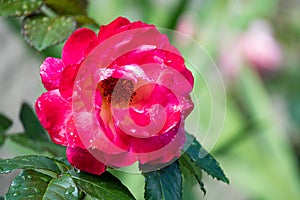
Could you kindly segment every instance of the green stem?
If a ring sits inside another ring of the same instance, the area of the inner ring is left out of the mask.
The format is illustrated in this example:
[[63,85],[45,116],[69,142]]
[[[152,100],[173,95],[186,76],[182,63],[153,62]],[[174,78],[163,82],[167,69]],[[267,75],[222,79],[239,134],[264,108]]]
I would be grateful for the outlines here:
[[236,134],[235,135],[233,138],[215,150],[213,150],[212,154],[216,155],[220,155],[225,153],[236,146],[236,145],[241,143],[252,136],[254,135],[252,134],[259,133],[261,129],[262,131],[262,125],[255,122],[249,122],[245,127]]
[[42,6],[41,10],[43,14],[50,18],[54,18],[58,16],[57,15],[53,10],[46,6]]
[[192,0],[180,0],[180,1],[177,7],[176,7],[168,24],[166,27],[166,28],[174,30],[175,29],[179,18],[188,6],[191,1]]
[[235,90],[231,91],[231,96],[233,96],[233,100],[239,112],[242,116],[241,117],[246,120],[246,124],[242,129],[238,131],[233,138],[218,148],[214,151],[213,150],[213,154],[217,155],[218,154],[223,154],[231,149],[236,145],[244,141],[250,137],[251,136],[253,136],[253,133],[257,133],[262,132],[260,131],[264,129],[263,125],[259,119],[254,119],[253,115],[250,112],[247,108],[245,104],[242,100],[237,93]]

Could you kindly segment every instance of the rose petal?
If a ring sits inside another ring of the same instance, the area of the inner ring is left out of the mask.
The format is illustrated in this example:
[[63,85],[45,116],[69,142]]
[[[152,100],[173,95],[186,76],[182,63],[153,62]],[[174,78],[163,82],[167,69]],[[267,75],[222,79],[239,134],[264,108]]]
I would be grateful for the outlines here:
[[67,131],[66,122],[68,118],[69,120],[71,113],[71,105],[62,98],[58,90],[52,90],[41,95],[36,102],[35,107],[38,118],[43,126],[48,132],[51,138],[55,143],[67,146],[68,144],[66,137],[66,133]]
[[77,72],[78,74],[79,66],[77,65],[68,65],[62,73],[61,83],[59,87],[59,90],[61,94],[61,96],[67,100],[70,100],[71,96],[72,98],[73,92],[74,82],[76,78]]
[[[139,160],[141,164],[147,163],[156,165],[160,163],[166,163],[180,156],[180,150],[183,146],[186,140],[185,136],[184,123],[185,122],[181,121],[182,123],[177,125],[178,126],[171,130],[167,133],[166,134],[174,135],[174,136],[170,142],[166,141],[165,146],[155,151],[141,154],[138,154]],[[155,138],[158,140],[160,140],[162,136]],[[148,143],[143,144],[145,145],[149,145]],[[143,145],[141,142],[140,145]],[[154,140],[151,142],[155,142]]]
[[89,151],[85,149],[68,147],[66,153],[68,161],[75,167],[80,170],[93,174],[98,175],[102,174],[106,170],[106,166],[95,158],[93,155],[91,155]]
[[65,66],[61,60],[56,58],[49,57],[47,58],[46,58],[42,65],[40,67],[40,74],[42,82],[44,86],[48,91],[56,89],[59,87],[60,81],[62,74],[62,72],[65,67]]
[[78,64],[83,60],[85,55],[85,51],[89,48],[90,44],[95,41],[98,40],[97,36],[95,32],[89,29],[85,28],[81,28],[81,29],[76,30],[69,38],[66,42],[63,48],[62,53],[62,59],[64,64],[67,65],[74,64]]
[[122,32],[128,30],[139,28],[148,27],[154,27],[154,25],[150,25],[142,22],[140,21],[132,22],[132,23],[127,19],[123,17],[119,17],[110,23],[111,24],[101,26],[100,29],[100,33],[99,31],[98,37],[100,41],[101,42],[107,39],[112,36]]
[[99,41],[101,42],[110,37],[113,35],[117,34],[119,32],[118,29],[119,28],[126,25],[130,24],[130,21],[127,19],[123,17],[119,17],[107,25],[103,25],[100,27],[100,31],[98,35]]
[[[185,95],[190,93],[193,87],[194,83],[194,79],[192,73],[187,69],[185,65],[184,60],[177,50],[170,47],[166,50],[161,49],[141,47],[141,48],[129,52],[117,58],[109,67],[110,68],[114,69],[122,75],[126,76],[128,70],[124,67],[131,66],[138,66],[138,71],[141,75],[143,72],[143,77],[148,76],[148,79],[151,79],[156,82],[164,85],[171,89],[173,88],[178,91],[182,94]],[[166,41],[161,41],[162,43],[166,43]],[[168,42],[166,45],[170,45]]]

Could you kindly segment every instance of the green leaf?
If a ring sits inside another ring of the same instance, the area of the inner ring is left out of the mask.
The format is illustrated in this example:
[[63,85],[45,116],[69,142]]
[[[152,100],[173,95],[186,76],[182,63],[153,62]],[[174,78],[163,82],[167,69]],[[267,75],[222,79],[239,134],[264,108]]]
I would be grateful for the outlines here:
[[76,21],[74,17],[68,16],[61,16],[52,18],[40,15],[30,17],[26,18],[23,22],[22,28],[22,32],[25,37],[26,41],[32,46],[38,50],[41,51],[49,47],[57,44],[62,42],[75,30],[76,26]]
[[12,123],[12,120],[11,120],[3,114],[0,113],[0,127],[2,127],[4,131],[5,130],[6,130],[11,127]]
[[177,161],[175,162],[174,162],[170,165],[166,167],[159,170],[146,173],[144,173],[145,179],[145,199],[148,200],[155,200],[159,199],[166,200],[181,200],[182,198],[182,177],[178,161]]
[[186,134],[187,140],[188,141],[192,141],[192,142],[188,148],[185,153],[198,168],[200,168],[216,179],[224,182],[228,184],[229,184],[229,180],[228,179],[225,175],[219,164],[200,144],[196,139],[195,137],[189,134]]
[[74,200],[79,199],[79,193],[77,188],[75,184],[71,178],[67,175],[63,175],[59,178],[53,178],[49,176],[39,172],[30,170],[25,170],[19,175],[14,179],[5,198],[8,199],[20,199],[25,200],[29,199],[36,200]]
[[46,190],[49,182],[50,182],[52,178],[50,176],[43,174],[42,173],[30,170],[26,170],[28,171],[24,171],[17,176],[13,181],[5,197],[5,199],[33,199],[41,199],[43,198],[43,194]]
[[1,159],[0,157],[0,174],[3,173],[8,173],[17,169],[21,169],[40,170],[45,170],[56,174],[60,174],[66,170],[63,170],[68,168],[68,166],[66,166],[61,162],[57,160],[46,157],[40,156],[20,156],[15,158],[7,159]]
[[108,172],[103,173],[99,176],[97,176],[82,172],[78,173],[71,169],[70,173],[72,178],[79,188],[80,188],[86,193],[92,197],[95,198],[109,200],[113,200],[117,199],[120,200],[130,200],[135,199],[128,189],[115,177]]
[[59,14],[78,15],[82,14],[86,14],[87,4],[88,6],[88,1],[86,0],[45,0],[45,4]]
[[206,190],[202,181],[202,172],[200,168],[193,162],[191,160],[187,154],[183,154],[180,158],[179,160],[181,167],[185,167],[189,172],[191,174],[195,177],[199,185],[201,190],[204,194],[204,195],[206,194]]
[[32,108],[27,103],[23,103],[21,108],[20,115],[20,119],[25,130],[25,133],[28,137],[29,138],[37,140],[48,141],[49,141],[48,136],[48,135],[44,129],[41,125],[34,112]]
[[0,125],[0,148],[4,143],[6,138],[6,134],[5,136],[4,131],[2,127]]
[[33,150],[39,152],[39,153],[44,152],[48,152],[54,156],[65,156],[66,148],[62,146],[58,145],[52,142],[38,141],[34,139],[30,139],[26,134],[16,134],[12,135],[7,136],[14,142],[18,144]]
[[68,175],[65,174],[60,177],[61,178],[54,179],[50,182],[46,191],[43,197],[43,200],[74,200],[79,199],[79,192],[77,187],[72,178]]
[[6,16],[4,17],[11,16],[26,16],[33,13],[41,8],[43,4],[43,0],[0,0],[0,16]]
[[79,26],[88,25],[94,25],[98,27],[100,26],[95,22],[96,21],[91,18],[85,15],[78,15],[76,16],[75,17],[75,18]]

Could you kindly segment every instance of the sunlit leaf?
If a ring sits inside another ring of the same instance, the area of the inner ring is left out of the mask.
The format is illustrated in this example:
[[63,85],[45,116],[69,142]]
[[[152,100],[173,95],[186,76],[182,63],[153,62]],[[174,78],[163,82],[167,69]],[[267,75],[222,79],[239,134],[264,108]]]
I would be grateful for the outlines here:
[[40,15],[29,17],[23,21],[22,30],[24,36],[26,40],[29,44],[35,48],[40,51],[57,44],[62,42],[75,30],[76,26],[76,21],[73,17],[69,16],[61,16],[52,18]]
[[0,16],[6,16],[4,17],[11,16],[22,16],[31,14],[42,7],[43,3],[43,0],[0,0]]

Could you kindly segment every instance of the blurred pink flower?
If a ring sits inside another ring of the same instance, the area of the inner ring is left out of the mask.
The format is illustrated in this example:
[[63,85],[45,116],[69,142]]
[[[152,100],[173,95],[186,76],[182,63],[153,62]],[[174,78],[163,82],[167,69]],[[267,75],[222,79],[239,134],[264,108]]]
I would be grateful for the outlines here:
[[249,27],[246,31],[236,36],[232,40],[226,41],[221,49],[220,56],[220,61],[221,69],[225,74],[231,76],[229,77],[235,76],[239,73],[240,69],[244,64],[246,62],[259,71],[274,71],[278,69],[281,63],[282,59],[282,53],[281,48],[279,44],[274,37],[270,26],[267,22],[263,21],[254,21]]
[[266,22],[260,21],[255,21],[245,33],[243,33],[239,41],[240,48],[245,59],[254,66],[260,70],[272,70],[270,71],[276,70],[280,66],[282,58],[282,54],[280,46],[272,34],[272,31],[270,27]]

